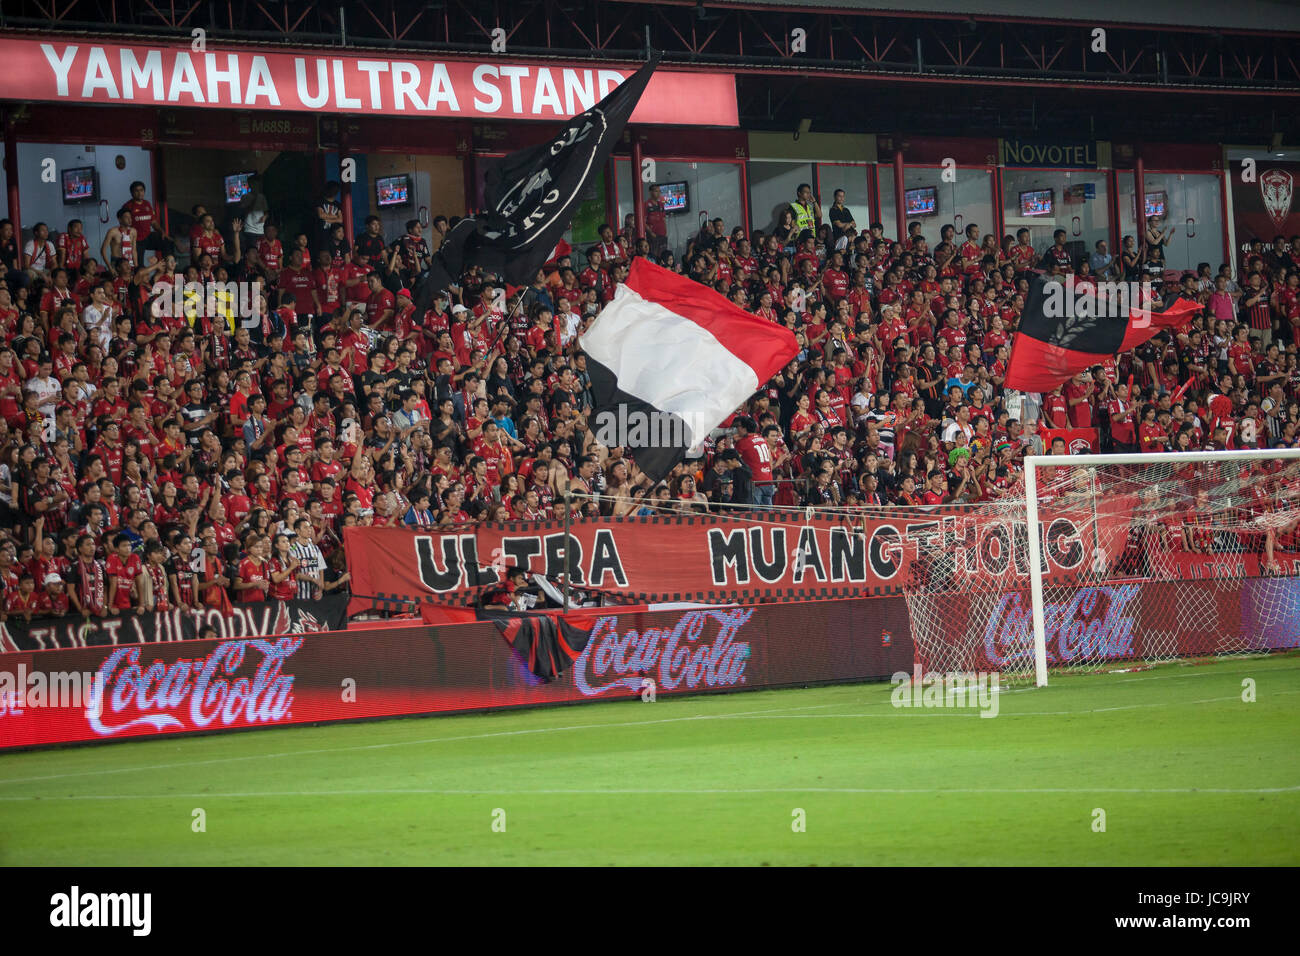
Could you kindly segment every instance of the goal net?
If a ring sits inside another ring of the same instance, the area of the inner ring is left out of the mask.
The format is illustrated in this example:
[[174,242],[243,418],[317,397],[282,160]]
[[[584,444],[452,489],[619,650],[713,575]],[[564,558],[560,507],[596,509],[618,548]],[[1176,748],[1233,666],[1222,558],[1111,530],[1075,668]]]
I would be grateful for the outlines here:
[[[1095,670],[1141,666],[1176,658],[1260,652],[1300,646],[1300,457],[1299,449],[1124,455],[1042,456],[1026,458],[1024,483],[1008,498],[961,509],[941,510],[945,534],[935,546],[916,550],[905,587],[919,667],[925,673],[998,671],[1006,678],[1046,683],[1049,669]],[[1026,555],[1019,560],[981,553],[966,560],[979,563],[979,575],[953,573],[963,543],[989,522],[1004,522]]]

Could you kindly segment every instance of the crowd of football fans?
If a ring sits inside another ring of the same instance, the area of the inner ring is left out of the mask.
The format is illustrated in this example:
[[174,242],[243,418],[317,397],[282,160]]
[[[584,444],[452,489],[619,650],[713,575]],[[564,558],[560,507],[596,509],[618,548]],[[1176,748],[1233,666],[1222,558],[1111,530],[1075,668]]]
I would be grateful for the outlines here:
[[[91,250],[77,219],[16,236],[9,220],[0,221],[0,583],[8,616],[110,615],[281,598],[315,598],[346,587],[341,530],[350,524],[423,527],[563,517],[567,490],[576,514],[621,516],[754,505],[853,508],[984,501],[1010,492],[1025,454],[1065,449],[1042,441],[1043,428],[1097,428],[1103,451],[1294,447],[1300,427],[1300,237],[1256,244],[1242,262],[1171,275],[1164,265],[1170,232],[1155,218],[1113,254],[1102,241],[1080,256],[1059,230],[1050,248],[1032,246],[1027,229],[1014,236],[909,223],[906,243],[887,239],[880,223],[860,224],[839,190],[824,209],[804,185],[774,229],[751,232],[715,218],[682,248],[669,248],[664,204],[651,187],[640,239],[632,222],[601,227],[599,243],[558,258],[521,289],[471,269],[421,313],[413,291],[452,220],[410,221],[401,237],[385,236],[377,217],[349,244],[335,185],[328,186],[305,233],[278,235],[274,202],[255,182],[232,218],[193,208],[192,225],[166,232],[139,182],[99,250]],[[643,255],[712,287],[743,308],[794,331],[800,353],[667,480],[653,483],[638,470],[633,452],[594,441],[592,394],[579,338],[638,257]],[[1186,295],[1205,305],[1185,334],[1164,334],[1044,396],[1004,394],[1007,361],[1032,274],[1087,281],[1156,278],[1163,296]],[[195,299],[193,290],[231,281],[259,286],[261,300]]]

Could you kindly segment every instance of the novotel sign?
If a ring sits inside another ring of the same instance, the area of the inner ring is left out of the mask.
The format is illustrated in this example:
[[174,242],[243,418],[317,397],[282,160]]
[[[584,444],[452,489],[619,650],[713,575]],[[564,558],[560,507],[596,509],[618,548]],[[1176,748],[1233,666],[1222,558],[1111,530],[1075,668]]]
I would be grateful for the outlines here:
[[1099,164],[1097,143],[1093,140],[1073,143],[1018,139],[1003,139],[1002,144],[1003,165],[1013,167],[1074,168],[1097,168]]

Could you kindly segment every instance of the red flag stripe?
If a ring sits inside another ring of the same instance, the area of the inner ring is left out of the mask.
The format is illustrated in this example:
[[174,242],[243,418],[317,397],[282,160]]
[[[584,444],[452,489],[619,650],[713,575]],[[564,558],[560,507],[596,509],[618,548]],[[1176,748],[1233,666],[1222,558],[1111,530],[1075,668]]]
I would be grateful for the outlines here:
[[693,321],[713,335],[722,346],[753,369],[759,384],[763,384],[797,353],[798,347],[793,334],[788,329],[746,312],[720,294],[686,277],[650,263],[639,257],[633,261],[626,285],[645,299],[656,303],[673,313]]
[[1078,373],[1101,363],[1110,356],[1064,348],[1041,341],[1030,336],[1017,334],[1005,382],[1007,387],[1029,392],[1049,392]]

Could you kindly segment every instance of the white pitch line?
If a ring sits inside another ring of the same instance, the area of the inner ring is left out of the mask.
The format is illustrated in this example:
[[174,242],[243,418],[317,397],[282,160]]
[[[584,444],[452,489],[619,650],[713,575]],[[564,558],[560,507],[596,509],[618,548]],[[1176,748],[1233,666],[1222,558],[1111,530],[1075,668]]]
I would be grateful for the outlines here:
[[808,793],[886,795],[962,794],[966,795],[1113,794],[1267,794],[1300,792],[1300,785],[1262,788],[1118,788],[1096,787],[1059,788],[859,788],[843,787],[640,789],[554,789],[500,790],[488,787],[473,789],[436,789],[428,788],[336,790],[322,791],[261,791],[218,793],[127,794],[121,795],[0,796],[0,802],[63,800],[143,800],[290,797],[377,796],[386,795],[466,796],[541,795],[724,795],[803,794]]
[[[913,705],[909,707],[899,707],[892,713],[859,713],[814,715],[808,714],[772,715],[749,715],[745,714],[719,715],[718,719],[826,719],[849,718],[901,718],[921,716],[947,717],[977,717],[984,708],[974,707],[937,706],[929,707]],[[1181,705],[1196,705],[1208,703],[1240,700],[1240,695],[1228,696],[1189,701],[1156,701],[1111,707],[1073,710],[1016,712],[1000,710],[997,717],[1056,716],[1102,713],[1154,707],[1169,707]],[[1274,696],[1300,694],[1300,690],[1275,692]]]
[[[535,728],[404,741],[341,747],[309,749],[261,754],[247,754],[201,760],[142,766],[81,771],[22,778],[0,778],[0,785],[36,782],[73,777],[95,776],[179,768],[247,760],[384,749],[395,747],[454,742],[489,738],[620,727],[631,727],[689,721],[711,720],[791,710],[805,710],[836,706],[841,706],[842,703],[784,707],[722,715],[699,715],[651,720]],[[158,741],[166,738],[151,738]]]

